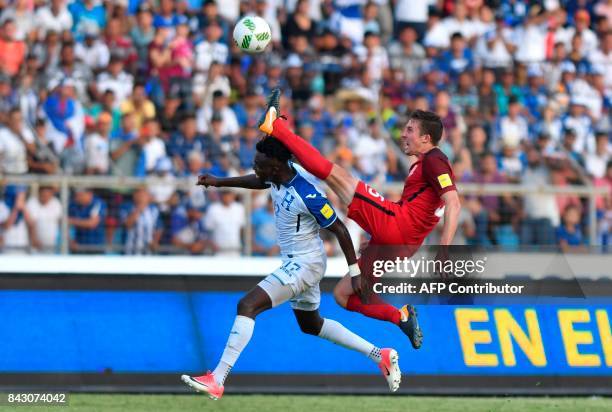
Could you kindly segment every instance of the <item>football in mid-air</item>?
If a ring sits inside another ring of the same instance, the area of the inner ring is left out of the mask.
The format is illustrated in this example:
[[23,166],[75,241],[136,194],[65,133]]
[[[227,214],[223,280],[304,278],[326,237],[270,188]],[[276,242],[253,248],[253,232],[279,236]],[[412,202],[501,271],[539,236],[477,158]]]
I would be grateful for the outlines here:
[[234,27],[233,38],[236,45],[245,52],[250,53],[260,53],[264,51],[271,39],[271,30],[269,24],[262,18],[258,16],[245,16],[238,21]]

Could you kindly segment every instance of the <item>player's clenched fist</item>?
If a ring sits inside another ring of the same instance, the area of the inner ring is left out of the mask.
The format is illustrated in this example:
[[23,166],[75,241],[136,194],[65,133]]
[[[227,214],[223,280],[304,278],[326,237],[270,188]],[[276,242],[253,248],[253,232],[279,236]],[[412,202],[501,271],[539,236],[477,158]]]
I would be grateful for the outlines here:
[[201,185],[206,187],[206,188],[210,186],[217,187],[218,183],[218,179],[214,176],[209,174],[203,174],[198,177],[198,180],[197,185]]

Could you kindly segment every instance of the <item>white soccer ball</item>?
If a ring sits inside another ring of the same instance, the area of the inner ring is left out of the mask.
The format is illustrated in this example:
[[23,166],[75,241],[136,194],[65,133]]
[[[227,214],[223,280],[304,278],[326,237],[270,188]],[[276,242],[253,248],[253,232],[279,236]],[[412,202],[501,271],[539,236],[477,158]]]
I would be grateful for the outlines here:
[[250,53],[262,53],[271,40],[271,29],[267,22],[262,18],[258,16],[245,16],[236,23],[233,33],[233,38],[236,45],[245,52]]

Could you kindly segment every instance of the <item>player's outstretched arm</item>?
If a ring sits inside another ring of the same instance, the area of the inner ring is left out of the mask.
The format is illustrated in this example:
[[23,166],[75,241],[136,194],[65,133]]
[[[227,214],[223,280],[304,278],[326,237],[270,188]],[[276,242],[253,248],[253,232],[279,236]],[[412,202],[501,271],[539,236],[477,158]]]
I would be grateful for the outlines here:
[[351,277],[351,285],[354,291],[360,298],[365,295],[362,283],[362,278],[357,261],[357,259],[349,231],[340,219],[336,219],[327,229],[331,231],[336,237],[344,254],[348,264]]
[[461,208],[461,204],[457,190],[452,190],[444,193],[441,197],[445,204],[444,217],[444,222],[440,241],[440,245],[445,246],[451,245],[454,236],[457,229],[459,216]]
[[210,187],[234,187],[250,189],[266,189],[270,186],[261,180],[254,174],[244,176],[223,178],[214,176],[209,174],[203,174],[198,177],[197,185],[203,186],[207,188]]

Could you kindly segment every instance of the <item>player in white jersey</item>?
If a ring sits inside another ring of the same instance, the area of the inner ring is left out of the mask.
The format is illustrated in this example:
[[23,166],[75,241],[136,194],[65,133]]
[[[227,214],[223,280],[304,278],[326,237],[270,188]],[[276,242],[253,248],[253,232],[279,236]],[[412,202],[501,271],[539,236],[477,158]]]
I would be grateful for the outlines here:
[[200,175],[198,184],[207,187],[239,187],[251,189],[270,189],[274,203],[277,235],[283,261],[281,266],[265,278],[238,302],[237,314],[221,359],[214,371],[201,376],[194,377],[183,375],[182,380],[196,390],[207,393],[213,399],[221,398],[224,390],[224,382],[234,364],[252,336],[256,316],[262,312],[290,300],[297,321],[302,332],[320,337],[350,349],[361,352],[377,363],[387,381],[391,391],[398,390],[401,379],[397,352],[391,348],[380,349],[352,332],[336,321],[321,317],[319,313],[320,295],[319,283],[326,271],[326,255],[318,232],[321,227],[331,231],[337,238],[351,271],[358,271],[357,260],[349,233],[344,224],[338,219],[335,211],[322,192],[317,189],[314,178],[298,166],[290,162],[291,154],[283,144],[275,138],[267,137],[257,143],[254,164],[255,174],[231,178],[220,178],[209,175]]

